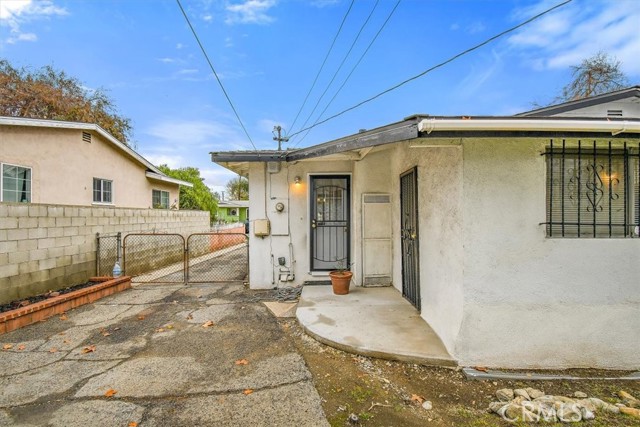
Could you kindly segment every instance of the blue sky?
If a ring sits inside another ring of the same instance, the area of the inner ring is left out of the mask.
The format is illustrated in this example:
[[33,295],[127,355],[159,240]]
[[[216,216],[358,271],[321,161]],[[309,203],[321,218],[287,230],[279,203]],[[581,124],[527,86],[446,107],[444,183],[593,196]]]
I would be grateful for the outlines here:
[[[209,186],[218,192],[234,174],[209,162],[209,151],[252,149],[207,64],[175,0],[0,0],[0,56],[16,66],[39,67],[50,64],[80,79],[88,88],[105,88],[116,103],[121,114],[133,119],[135,143],[139,152],[155,164],[168,163],[171,167],[196,166]],[[292,124],[352,0],[180,0],[257,148],[276,148],[272,137],[273,125],[280,124],[289,134],[300,129],[346,55],[346,60],[308,123],[313,123],[345,79],[393,9],[397,0],[356,0],[312,93],[293,130]],[[293,139],[288,145],[307,146],[394,122],[416,113],[439,115],[508,115],[531,109],[534,103],[549,104],[571,78],[570,66],[602,50],[619,59],[630,84],[640,84],[640,3],[635,0],[575,0],[548,15],[370,103],[313,129],[303,140]],[[342,111],[556,4],[561,0],[403,0],[323,117]],[[348,57],[347,52],[368,16],[369,20]]]

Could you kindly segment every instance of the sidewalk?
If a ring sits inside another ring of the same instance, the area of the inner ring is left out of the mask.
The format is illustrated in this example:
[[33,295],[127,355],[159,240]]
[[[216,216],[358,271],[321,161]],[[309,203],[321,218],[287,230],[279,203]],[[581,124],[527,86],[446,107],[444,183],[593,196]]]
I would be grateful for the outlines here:
[[0,425],[105,426],[179,426],[213,425],[236,426],[320,426],[327,425],[312,378],[302,358],[266,307],[240,285],[154,285],[140,286],[40,323],[0,336],[0,364]]

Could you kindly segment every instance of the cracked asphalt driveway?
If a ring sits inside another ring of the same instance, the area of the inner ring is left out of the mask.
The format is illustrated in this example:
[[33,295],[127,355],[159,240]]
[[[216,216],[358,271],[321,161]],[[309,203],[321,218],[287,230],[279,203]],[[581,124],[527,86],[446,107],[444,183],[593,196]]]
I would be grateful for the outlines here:
[[149,284],[137,287],[40,323],[0,336],[0,343],[13,345],[0,353],[0,425],[37,426],[231,426],[328,426],[309,371],[294,345],[275,319],[255,295],[238,284],[170,285]]

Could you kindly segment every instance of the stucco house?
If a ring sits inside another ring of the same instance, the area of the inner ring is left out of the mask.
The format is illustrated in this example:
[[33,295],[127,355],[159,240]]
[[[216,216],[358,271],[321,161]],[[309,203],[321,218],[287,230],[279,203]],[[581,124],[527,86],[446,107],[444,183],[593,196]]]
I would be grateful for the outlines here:
[[216,218],[218,222],[229,223],[245,222],[248,218],[249,204],[249,200],[223,200],[218,202],[218,207],[216,213]]
[[[328,271],[348,263],[355,275],[351,286],[392,286],[414,305],[460,365],[525,368],[592,367],[634,369],[640,368],[640,117],[640,86],[508,117],[447,117],[416,115],[394,123],[307,148],[285,151],[211,152],[212,161],[249,178],[251,219],[250,242],[250,287],[259,288],[326,280]],[[284,257],[283,267],[273,261]]]
[[106,206],[136,208],[176,208],[179,204],[179,185],[191,187],[191,183],[168,177],[138,153],[115,138],[99,126],[94,124],[23,118],[0,117],[0,174],[1,185],[0,202],[16,202],[88,206]]

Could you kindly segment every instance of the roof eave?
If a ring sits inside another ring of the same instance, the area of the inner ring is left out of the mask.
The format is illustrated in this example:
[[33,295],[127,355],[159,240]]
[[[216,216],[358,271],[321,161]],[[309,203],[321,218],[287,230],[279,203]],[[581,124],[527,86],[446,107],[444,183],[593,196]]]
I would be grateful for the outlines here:
[[180,180],[173,178],[167,176],[163,174],[159,174],[151,171],[146,171],[146,177],[150,179],[179,185],[191,188],[193,187],[193,184],[189,182]]

